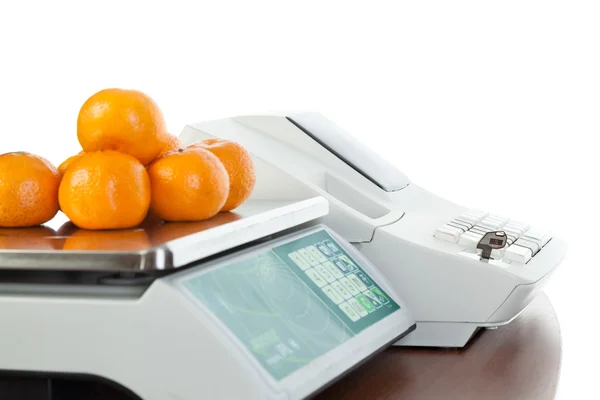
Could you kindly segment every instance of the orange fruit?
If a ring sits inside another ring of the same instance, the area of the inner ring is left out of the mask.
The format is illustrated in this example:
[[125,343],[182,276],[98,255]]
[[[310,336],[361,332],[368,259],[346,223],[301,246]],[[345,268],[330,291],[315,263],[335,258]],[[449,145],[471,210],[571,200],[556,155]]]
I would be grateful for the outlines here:
[[150,184],[146,170],[142,164],[132,156],[114,151],[87,152],[66,171],[62,179],[59,190],[59,198],[61,210],[77,227],[85,229],[117,229],[130,228],[139,224],[145,219],[150,203]]
[[182,144],[180,140],[177,136],[170,134],[168,134],[162,139],[163,145],[162,149],[158,156],[159,157],[169,152],[178,150],[182,148]]
[[46,159],[27,152],[14,152],[0,155],[0,227],[28,227],[42,224],[52,219],[58,211],[58,190],[60,182],[60,175],[57,169]]
[[61,175],[62,176],[70,166],[72,164],[80,158],[84,153],[83,151],[79,153],[68,158],[64,161],[58,166],[58,170]]
[[215,138],[209,138],[193,144],[189,147],[201,147],[207,149],[218,157],[225,167],[229,175],[230,187],[228,198],[221,211],[230,211],[240,206],[251,194],[254,188],[256,178],[254,166],[252,158],[248,151],[241,145],[232,141]]
[[210,152],[201,148],[193,148],[167,153],[153,162],[148,168],[148,173],[150,178],[152,195],[151,210],[160,218],[167,221],[199,221],[207,219],[217,214],[225,203],[229,189],[229,179],[226,169],[216,156]]
[[184,236],[190,235],[222,225],[243,218],[239,215],[231,212],[223,212],[216,215],[209,219],[195,222],[170,222],[159,224],[149,227],[147,232],[152,244],[156,246],[163,244],[166,242],[180,238]]
[[55,249],[54,245],[55,239],[53,239],[55,235],[55,231],[48,227],[44,226],[35,226],[37,227],[23,228],[8,228],[0,229],[0,249],[5,250],[18,250],[22,249],[27,250],[51,250]]
[[96,93],[86,100],[79,112],[77,123],[77,134],[79,142],[86,153],[101,150],[114,150],[128,154],[138,159],[145,166],[158,156],[164,145],[166,133],[166,124],[162,112],[152,98],[139,91],[119,89],[105,89]]
[[97,231],[80,229],[71,234],[64,243],[63,250],[78,251],[138,251],[147,249],[151,247],[147,234],[142,230],[137,229],[133,230],[127,230]]

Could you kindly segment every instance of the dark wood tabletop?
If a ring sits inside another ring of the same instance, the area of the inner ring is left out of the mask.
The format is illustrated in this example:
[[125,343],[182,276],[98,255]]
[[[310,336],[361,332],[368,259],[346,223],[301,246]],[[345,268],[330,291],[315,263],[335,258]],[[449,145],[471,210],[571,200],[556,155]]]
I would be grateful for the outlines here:
[[542,294],[515,320],[506,326],[493,330],[481,330],[464,349],[390,348],[375,356],[357,369],[322,392],[317,399],[425,399],[429,400],[436,399],[514,399],[553,399],[557,390],[561,360],[561,339],[559,325],[552,307],[546,295]]

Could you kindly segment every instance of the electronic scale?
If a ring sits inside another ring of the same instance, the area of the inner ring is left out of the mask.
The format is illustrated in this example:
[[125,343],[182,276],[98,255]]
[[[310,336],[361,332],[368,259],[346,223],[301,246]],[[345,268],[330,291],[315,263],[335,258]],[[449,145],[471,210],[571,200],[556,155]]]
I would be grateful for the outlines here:
[[319,195],[329,200],[330,212],[317,220],[336,231],[372,262],[385,277],[388,284],[402,296],[417,323],[417,330],[395,344],[409,346],[463,347],[480,328],[493,328],[512,322],[544,287],[566,253],[566,243],[548,230],[484,210],[473,209],[459,205],[430,193],[409,180],[407,176],[334,123],[318,113],[283,113],[268,115],[249,115],[204,122],[186,126],[180,137],[186,145],[204,138],[214,136],[239,142],[254,155],[259,179],[253,195],[256,199],[285,200],[301,199]]
[[192,400],[203,399],[298,399],[312,396],[362,362],[415,329],[415,323],[398,292],[388,284],[376,267],[332,228],[318,221],[329,212],[328,200],[316,195],[298,201],[251,199],[233,212],[222,213],[206,221],[194,223],[163,223],[150,217],[136,229],[116,231],[78,231],[61,213],[44,228],[0,229],[0,399],[96,399]]
[[0,392],[12,398],[41,399],[100,398],[121,399],[294,399],[311,397],[370,356],[392,344],[408,346],[463,347],[479,329],[496,327],[512,322],[541,291],[566,252],[566,243],[550,232],[504,216],[460,206],[424,190],[332,122],[316,113],[235,117],[189,125],[180,136],[185,145],[212,136],[235,140],[251,151],[257,171],[257,184],[250,199],[240,208],[199,223],[161,223],[149,217],[139,228],[117,232],[79,232],[60,214],[49,224],[58,234],[39,230],[0,230]]

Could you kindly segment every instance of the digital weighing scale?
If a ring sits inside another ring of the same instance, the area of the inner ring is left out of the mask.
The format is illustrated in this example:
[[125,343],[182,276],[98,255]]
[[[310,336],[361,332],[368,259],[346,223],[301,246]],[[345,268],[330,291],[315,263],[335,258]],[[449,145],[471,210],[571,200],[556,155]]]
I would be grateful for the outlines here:
[[[394,165],[374,152],[337,124],[316,112],[293,112],[237,116],[192,124],[185,127],[180,136],[184,146],[209,137],[228,139],[241,143],[254,157],[258,177],[253,198],[267,200],[290,200],[321,196],[329,201],[330,211],[318,220],[333,229],[376,265],[390,286],[400,293],[417,323],[417,330],[396,343],[403,346],[464,347],[480,328],[495,328],[509,323],[519,316],[546,285],[566,253],[567,245],[561,238],[548,230],[489,210],[480,210],[457,204],[431,193],[412,181]],[[398,140],[394,145],[402,147],[406,141]],[[407,147],[399,148],[399,158]],[[498,173],[493,165],[490,175]],[[440,161],[440,167],[445,167],[445,161]]]
[[48,226],[58,230],[57,235],[39,228],[0,231],[0,397],[50,400],[78,398],[183,400],[210,399],[296,399],[310,397],[377,352],[415,330],[415,323],[399,294],[359,251],[319,219],[329,213],[328,201],[319,196],[296,200],[250,200],[238,209],[199,223],[161,223],[150,218],[138,228],[116,232],[77,231],[60,213]]

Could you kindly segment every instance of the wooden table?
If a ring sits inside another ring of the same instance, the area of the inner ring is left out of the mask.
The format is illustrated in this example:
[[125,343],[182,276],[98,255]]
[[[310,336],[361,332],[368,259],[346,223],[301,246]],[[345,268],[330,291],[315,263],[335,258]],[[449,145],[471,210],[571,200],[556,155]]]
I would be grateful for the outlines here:
[[506,326],[493,330],[480,331],[465,348],[457,350],[416,348],[391,348],[374,357],[320,394],[317,399],[428,399],[485,399],[554,399],[559,377],[561,357],[561,339],[559,325],[552,307],[547,297],[543,293],[514,321]]

